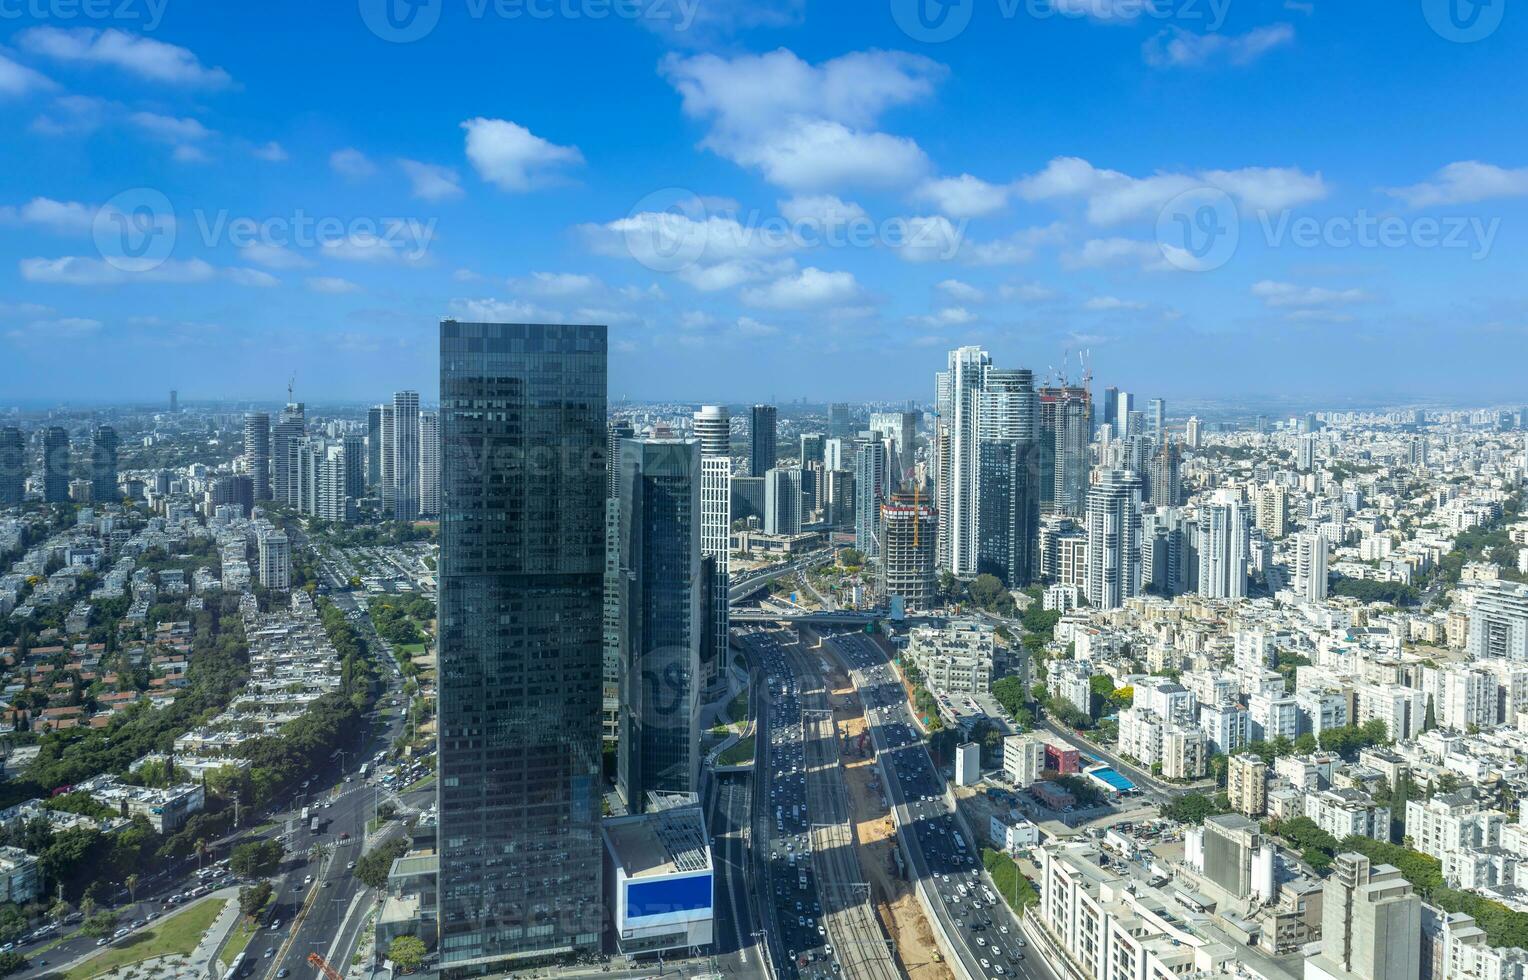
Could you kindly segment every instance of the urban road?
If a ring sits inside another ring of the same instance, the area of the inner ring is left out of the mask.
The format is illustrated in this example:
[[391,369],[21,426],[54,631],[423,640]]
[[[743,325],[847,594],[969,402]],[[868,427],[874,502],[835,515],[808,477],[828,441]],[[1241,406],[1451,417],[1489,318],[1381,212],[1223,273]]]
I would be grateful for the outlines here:
[[900,835],[911,860],[910,874],[923,885],[937,920],[934,927],[945,935],[965,974],[973,978],[1019,977],[1028,980],[1056,980],[1056,975],[1038,954],[1032,954],[1017,917],[999,896],[979,857],[979,844],[956,818],[952,801],[917,730],[904,693],[882,648],[864,633],[828,636],[824,642],[848,668],[862,702]]

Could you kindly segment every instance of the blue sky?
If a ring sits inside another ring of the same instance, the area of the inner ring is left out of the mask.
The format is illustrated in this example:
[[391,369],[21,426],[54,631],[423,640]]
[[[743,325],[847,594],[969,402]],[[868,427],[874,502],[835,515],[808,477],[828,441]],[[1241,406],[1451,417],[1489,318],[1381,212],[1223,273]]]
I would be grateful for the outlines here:
[[999,363],[1047,370],[1087,349],[1096,382],[1169,398],[1287,395],[1325,404],[1376,397],[1486,403],[1528,401],[1524,261],[1528,246],[1528,160],[1523,133],[1528,17],[1468,0],[928,0],[421,0],[344,0],[331,4],[193,4],[178,0],[0,0],[0,399],[210,397],[278,399],[291,373],[308,399],[374,398],[399,387],[435,392],[435,324],[441,316],[605,322],[612,327],[611,395],[679,399],[927,399],[948,347],[984,343]]

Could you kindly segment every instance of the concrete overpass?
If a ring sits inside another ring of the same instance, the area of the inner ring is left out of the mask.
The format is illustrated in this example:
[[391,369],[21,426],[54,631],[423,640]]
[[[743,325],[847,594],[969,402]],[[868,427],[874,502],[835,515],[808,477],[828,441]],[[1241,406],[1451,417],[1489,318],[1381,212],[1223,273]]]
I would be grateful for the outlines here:
[[829,626],[863,626],[886,617],[887,613],[884,609],[857,612],[844,610],[803,613],[774,612],[758,609],[733,609],[729,615],[729,622],[734,625],[742,623],[782,623]]
[[745,577],[732,580],[729,584],[729,601],[734,604],[750,597],[766,588],[777,579],[787,576],[793,576],[798,572],[827,563],[833,559],[834,553],[831,548],[801,556],[789,562],[751,573]]

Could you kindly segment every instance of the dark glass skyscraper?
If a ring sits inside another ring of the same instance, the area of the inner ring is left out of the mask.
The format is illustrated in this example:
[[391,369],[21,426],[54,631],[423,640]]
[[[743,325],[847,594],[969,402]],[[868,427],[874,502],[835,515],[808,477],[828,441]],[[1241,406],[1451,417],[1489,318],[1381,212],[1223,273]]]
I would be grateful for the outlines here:
[[683,793],[698,792],[701,653],[708,632],[702,570],[701,455],[698,441],[673,439],[627,439],[622,443],[620,501],[622,648],[619,779],[622,794],[632,812],[643,812],[647,792]]
[[47,429],[44,434],[43,453],[43,481],[44,501],[51,503],[64,503],[69,501],[69,484],[71,476],[71,444],[69,434],[64,428],[54,426]]
[[0,506],[19,504],[24,501],[26,470],[26,442],[22,433],[17,427],[0,427]]
[[761,404],[753,406],[751,413],[750,440],[750,476],[763,477],[771,469],[775,468],[778,462],[777,439],[777,410],[775,406]]
[[603,558],[605,550],[607,330],[602,326],[468,323],[446,320],[441,323],[441,420],[444,449],[439,592],[439,922],[442,977],[471,976],[598,948],[601,936],[600,739]]
[[246,414],[244,433],[244,456],[253,484],[254,500],[259,501],[271,500],[272,496],[270,464],[271,446],[270,416],[262,411]]
[[370,487],[379,486],[381,482],[382,462],[382,420],[383,410],[381,406],[374,406],[368,410],[366,444],[366,485]]
[[113,427],[104,424],[93,433],[91,466],[92,498],[93,502],[121,502],[117,487],[119,438]]

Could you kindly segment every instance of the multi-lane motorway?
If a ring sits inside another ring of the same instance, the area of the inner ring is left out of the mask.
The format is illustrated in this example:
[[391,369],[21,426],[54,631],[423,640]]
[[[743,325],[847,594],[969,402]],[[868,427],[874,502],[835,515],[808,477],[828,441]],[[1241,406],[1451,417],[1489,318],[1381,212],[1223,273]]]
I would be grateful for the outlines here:
[[946,935],[966,974],[974,978],[1024,978],[1055,980],[1055,975],[1038,955],[1031,955],[1018,920],[997,894],[980,861],[978,844],[955,818],[952,802],[916,729],[904,694],[882,649],[864,634],[845,634],[825,639],[824,652],[830,648],[847,667],[860,694],[901,836],[911,859],[911,874],[922,884],[938,921],[935,927]]

